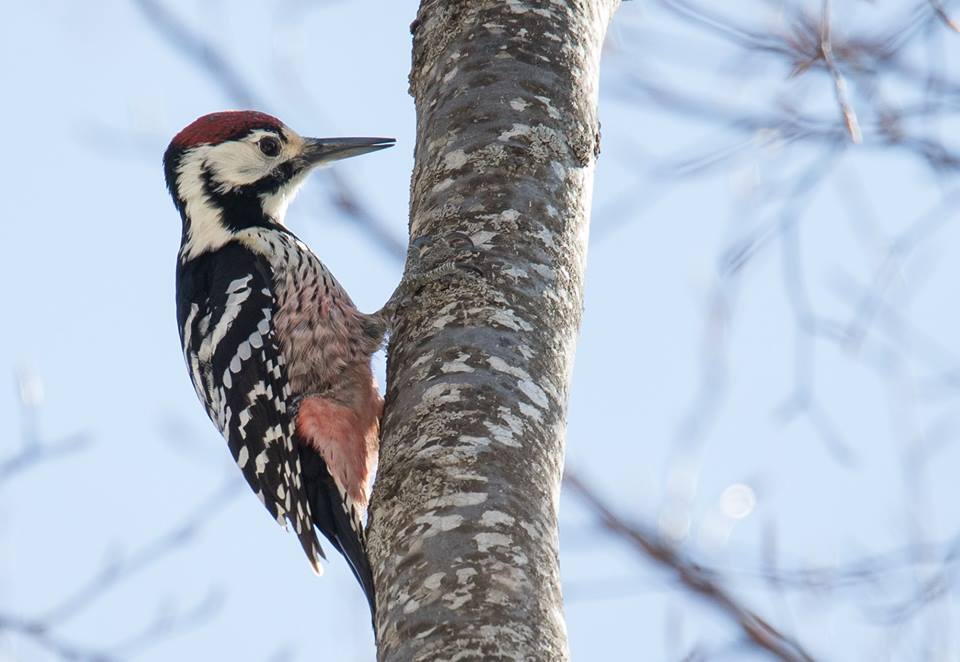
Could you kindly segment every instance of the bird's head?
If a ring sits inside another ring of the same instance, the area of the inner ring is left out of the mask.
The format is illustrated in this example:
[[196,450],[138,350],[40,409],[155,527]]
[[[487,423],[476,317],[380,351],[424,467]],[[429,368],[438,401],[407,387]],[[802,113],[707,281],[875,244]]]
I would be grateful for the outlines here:
[[299,135],[273,116],[253,111],[226,111],[202,116],[180,131],[172,140],[164,155],[164,166],[167,186],[183,220],[183,240],[180,259],[186,260],[222,246],[237,232],[249,227],[282,225],[287,206],[310,170],[328,163],[392,146],[395,140],[387,138],[306,138]]

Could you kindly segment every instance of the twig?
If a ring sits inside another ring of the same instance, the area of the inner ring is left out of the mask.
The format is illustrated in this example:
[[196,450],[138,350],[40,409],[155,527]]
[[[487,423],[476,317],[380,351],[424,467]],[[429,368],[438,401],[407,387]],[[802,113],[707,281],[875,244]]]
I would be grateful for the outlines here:
[[960,33],[960,23],[959,23],[950,17],[940,0],[929,0],[930,3],[934,11],[946,26],[955,32]]
[[0,614],[0,633],[6,632],[13,633],[27,638],[37,645],[57,655],[60,659],[75,662],[114,662],[114,658],[103,651],[84,647],[62,638],[51,632],[48,625],[40,620],[26,620],[5,614]]
[[145,625],[141,631],[130,636],[120,643],[111,647],[112,653],[125,659],[159,642],[169,638],[173,635],[189,629],[198,627],[211,618],[220,610],[224,601],[224,591],[213,588],[197,603],[186,609],[179,609],[162,605],[151,622]]
[[851,142],[859,145],[862,141],[862,135],[858,120],[849,98],[846,82],[839,69],[834,58],[831,40],[830,13],[830,0],[824,0],[820,28],[820,41],[819,48],[826,67],[833,79],[836,98]]
[[682,584],[732,618],[753,644],[782,660],[793,662],[811,662],[814,658],[798,643],[780,632],[755,612],[742,605],[722,586],[713,575],[683,556],[678,549],[655,534],[627,521],[615,512],[575,475],[568,470],[564,476],[564,484],[593,511],[607,530],[632,545],[643,554],[663,566],[673,571]]
[[27,445],[13,455],[0,462],[0,485],[11,480],[18,475],[43,462],[55,459],[78,452],[90,445],[90,439],[82,434],[76,434],[55,442],[46,443],[38,442]]
[[148,542],[128,557],[115,559],[108,562],[71,595],[63,600],[59,605],[47,611],[39,620],[49,625],[59,624],[82,612],[112,589],[136,574],[152,566],[192,540],[212,517],[242,491],[243,481],[231,476],[213,493],[197,506],[186,519],[172,527],[152,541]]
[[235,68],[230,63],[227,57],[221,53],[209,42],[190,30],[185,23],[164,7],[161,3],[154,0],[135,0],[134,4],[142,13],[149,24],[170,43],[173,48],[179,51],[191,61],[216,79],[226,94],[233,102],[245,107],[254,107],[258,105],[257,95],[246,83]]

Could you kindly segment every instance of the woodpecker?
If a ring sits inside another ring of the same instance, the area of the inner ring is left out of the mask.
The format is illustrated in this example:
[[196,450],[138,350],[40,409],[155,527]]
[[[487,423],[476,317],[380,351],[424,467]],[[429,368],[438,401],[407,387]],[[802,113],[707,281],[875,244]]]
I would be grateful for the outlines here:
[[176,273],[177,316],[184,358],[196,393],[225,440],[244,477],[271,515],[286,529],[288,521],[315,571],[320,574],[325,556],[314,529],[318,529],[347,560],[374,611],[374,587],[364,544],[363,521],[367,504],[367,483],[376,461],[382,401],[370,365],[371,355],[380,347],[389,325],[385,309],[373,314],[362,314],[320,259],[283,224],[286,208],[309,173],[318,166],[393,146],[390,138],[303,138],[275,117],[255,111],[230,111],[203,115],[174,136],[163,157],[166,183],[183,223]]

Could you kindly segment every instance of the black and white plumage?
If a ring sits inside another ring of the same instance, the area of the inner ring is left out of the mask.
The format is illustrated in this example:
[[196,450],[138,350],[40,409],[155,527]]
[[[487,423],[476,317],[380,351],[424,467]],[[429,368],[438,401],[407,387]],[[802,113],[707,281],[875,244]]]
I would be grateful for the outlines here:
[[366,484],[375,461],[381,399],[372,376],[369,358],[382,342],[386,324],[380,314],[363,315],[315,255],[282,224],[287,205],[308,172],[318,164],[391,146],[389,139],[303,139],[270,115],[240,110],[203,116],[176,135],[163,157],[167,183],[183,222],[183,236],[177,264],[177,315],[184,355],[192,383],[208,414],[223,435],[248,484],[278,523],[292,525],[312,566],[320,574],[323,555],[315,527],[345,556],[374,609],[373,582],[364,547],[362,519],[367,503]]

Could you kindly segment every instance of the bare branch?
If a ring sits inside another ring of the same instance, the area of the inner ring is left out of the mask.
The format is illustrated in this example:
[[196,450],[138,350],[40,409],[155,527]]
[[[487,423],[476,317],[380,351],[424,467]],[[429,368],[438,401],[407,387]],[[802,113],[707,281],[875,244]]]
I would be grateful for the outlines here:
[[156,0],[134,0],[134,4],[142,13],[151,27],[168,41],[172,47],[217,81],[231,100],[244,107],[257,107],[260,99],[226,57],[209,42],[190,30],[187,25]]
[[939,17],[946,26],[955,32],[960,33],[960,23],[959,23],[950,17],[940,0],[929,0],[930,3],[938,17]]
[[824,0],[820,30],[820,50],[825,64],[833,79],[836,98],[851,142],[858,144],[862,142],[862,135],[857,117],[850,101],[846,82],[840,71],[834,58],[831,40],[830,0]]
[[800,644],[782,633],[755,612],[744,606],[726,589],[722,587],[716,577],[685,557],[678,549],[657,535],[637,525],[628,523],[626,519],[616,513],[592,490],[574,474],[567,470],[564,476],[564,483],[582,502],[590,508],[607,530],[632,546],[645,556],[673,572],[684,586],[716,607],[734,621],[753,644],[783,660],[791,662],[809,662],[814,659]]
[[39,620],[49,625],[60,624],[88,609],[90,605],[121,584],[166,558],[172,553],[193,541],[202,528],[206,524],[241,492],[242,481],[231,475],[223,484],[200,504],[182,521],[176,524],[153,540],[146,543],[127,557],[118,556],[109,560],[77,590],[58,605],[45,613]]
[[0,614],[0,632],[6,632],[13,633],[28,639],[37,645],[56,655],[63,660],[74,662],[114,662],[114,658],[104,651],[94,648],[85,647],[61,637],[50,631],[48,625],[39,620],[28,620],[5,614]]
[[26,445],[13,455],[0,462],[0,485],[45,462],[61,458],[78,452],[86,448],[91,444],[91,440],[88,436],[81,434],[75,434],[53,442],[39,442]]

